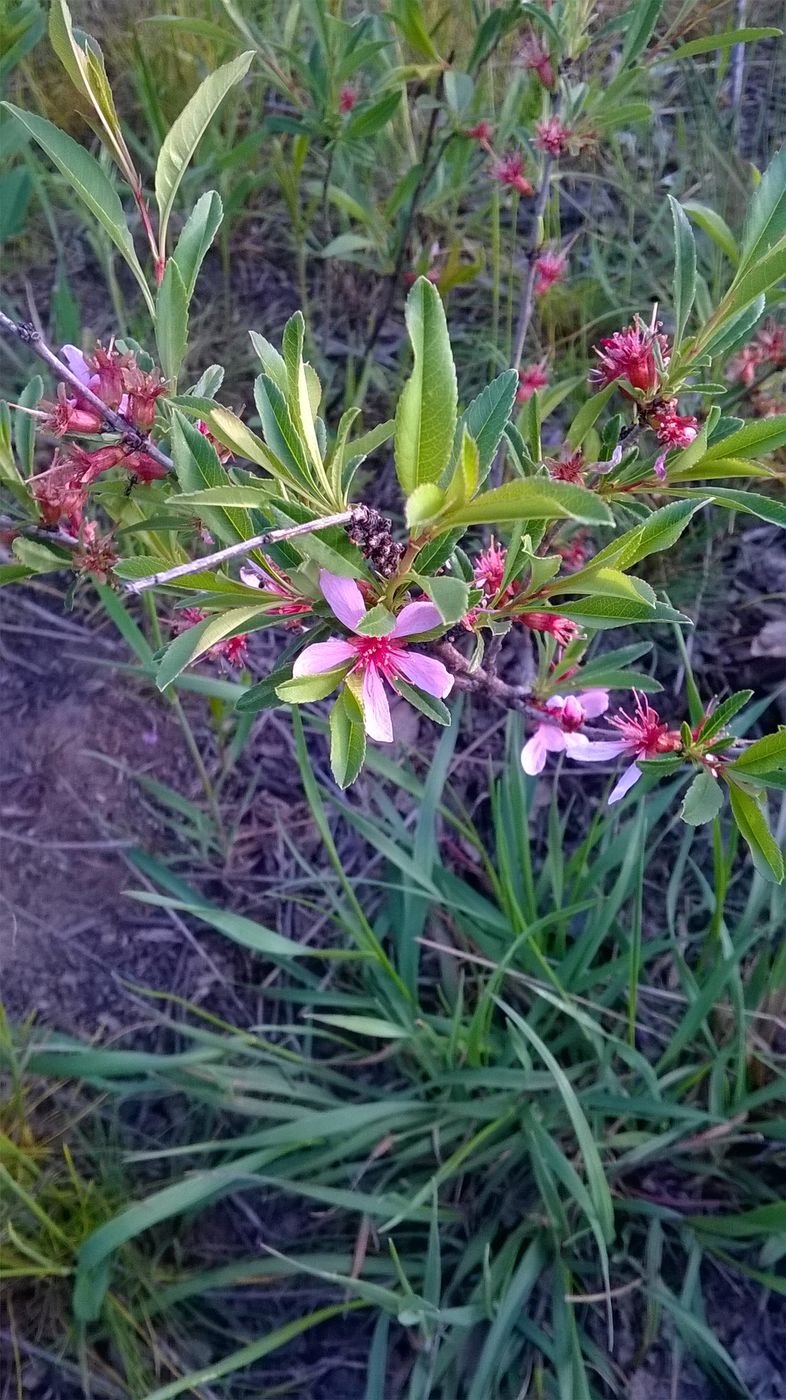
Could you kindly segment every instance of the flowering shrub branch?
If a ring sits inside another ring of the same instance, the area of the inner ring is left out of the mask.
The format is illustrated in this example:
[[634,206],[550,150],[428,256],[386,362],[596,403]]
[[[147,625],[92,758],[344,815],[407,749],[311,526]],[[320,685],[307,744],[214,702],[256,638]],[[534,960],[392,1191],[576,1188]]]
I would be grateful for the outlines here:
[[[118,197],[92,156],[41,119],[10,109],[63,171],[91,191],[89,205],[144,286],[154,325],[157,361],[133,341],[53,352],[35,331],[0,313],[0,327],[30,347],[60,383],[50,403],[37,376],[14,407],[33,435],[23,461],[13,449],[8,406],[0,414],[0,463],[10,499],[3,582],[67,568],[133,593],[160,590],[171,638],[157,657],[156,683],[165,691],[201,656],[245,668],[250,634],[265,627],[287,629],[282,664],[245,691],[238,707],[247,713],[282,704],[310,704],[335,695],[330,715],[331,761],[337,782],[346,787],[362,770],[368,741],[389,743],[395,735],[395,699],[401,698],[439,725],[452,721],[446,699],[458,688],[523,713],[530,728],[521,763],[535,777],[555,752],[574,763],[625,761],[609,801],[619,801],[641,777],[691,776],[680,814],[694,825],[714,819],[728,793],[731,812],[762,874],[781,880],[784,862],[766,822],[766,792],[786,786],[786,729],[743,746],[734,728],[750,693],[742,691],[685,718],[663,719],[647,697],[661,688],[653,676],[633,669],[647,643],[597,650],[594,639],[605,629],[692,625],[636,568],[652,554],[672,548],[698,511],[715,505],[786,527],[786,507],[749,481],[774,482],[767,455],[786,442],[786,415],[750,422],[722,413],[726,371],[747,385],[757,365],[781,363],[784,349],[775,333],[758,330],[768,300],[786,276],[786,149],[775,158],[751,201],[730,285],[708,317],[696,316],[697,248],[686,210],[672,198],[675,258],[670,328],[653,312],[600,339],[584,396],[552,456],[542,446],[544,364],[518,372],[536,302],[564,275],[566,252],[545,246],[542,228],[554,165],[595,138],[581,91],[572,87],[556,52],[530,34],[521,62],[542,88],[543,108],[530,142],[543,157],[511,365],[462,407],[441,291],[428,276],[415,279],[405,309],[412,362],[392,420],[360,432],[356,406],[334,426],[322,417],[323,386],[306,355],[306,326],[299,311],[285,324],[280,349],[252,331],[259,366],[251,423],[219,401],[224,370],[215,364],[183,390],[190,303],[203,258],[222,221],[221,199],[211,190],[198,199],[170,253],[167,234],[174,197],[199,136],[231,85],[243,80],[252,56],[243,55],[205,80],[164,142],[155,175],[159,227],[155,229],[103,87],[93,95],[119,169],[127,176],[152,253],[155,292],[139,264]],[[369,457],[383,470],[390,441],[403,516],[399,523],[354,496],[358,470]],[[529,191],[523,156],[494,157],[487,118],[468,131],[455,111],[441,141],[474,138],[515,198]],[[514,685],[497,674],[501,648],[522,629],[534,651],[533,671]],[[80,84],[90,82],[63,0],[56,0],[60,45],[77,65]],[[335,96],[347,127],[369,116],[346,92]],[[49,466],[35,472],[35,436],[58,443]],[[455,92],[440,61],[434,92]],[[437,140],[437,117],[429,121],[428,152]],[[582,46],[579,33],[567,43],[564,58]],[[622,690],[633,697],[612,707],[611,695]]]

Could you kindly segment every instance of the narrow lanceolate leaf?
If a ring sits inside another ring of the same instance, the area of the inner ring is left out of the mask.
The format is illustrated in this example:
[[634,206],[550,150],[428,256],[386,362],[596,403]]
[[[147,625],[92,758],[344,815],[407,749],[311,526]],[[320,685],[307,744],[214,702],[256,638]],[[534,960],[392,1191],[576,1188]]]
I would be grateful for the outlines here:
[[600,415],[607,401],[615,391],[617,387],[616,381],[611,382],[590,396],[580,408],[567,431],[566,440],[569,446],[575,450],[580,446],[585,437]]
[[779,37],[783,32],[773,27],[760,27],[758,28],[743,28],[725,31],[719,34],[708,35],[683,43],[669,55],[669,61],[691,57],[717,50],[726,50],[741,44],[748,43],[771,37]]
[[312,369],[310,376],[303,357],[305,325],[302,313],[298,311],[288,321],[282,336],[282,345],[287,373],[287,406],[296,430],[302,440],[303,448],[323,486],[328,486],[315,425],[316,412],[319,398],[319,385],[317,380],[317,405],[312,400],[311,388],[316,377]]
[[338,698],[330,713],[330,759],[332,772],[338,786],[345,789],[354,782],[361,770],[365,759],[366,739],[362,710],[351,690],[345,688]]
[[779,883],[784,879],[784,858],[779,846],[769,829],[763,807],[752,793],[732,783],[730,787],[730,798],[732,811],[735,822],[750,850],[752,859],[757,870],[765,879]]
[[170,258],[167,263],[163,279],[157,293],[156,306],[156,342],[162,371],[172,390],[176,391],[178,377],[187,348],[188,338],[188,298],[184,280],[174,259]]
[[431,720],[445,727],[451,726],[451,712],[442,700],[405,681],[400,676],[391,679],[391,684],[398,694]]
[[241,633],[260,612],[259,603],[233,609],[205,619],[174,638],[167,648],[160,662],[156,676],[156,684],[160,690],[166,689],[189,664],[197,659],[216,643],[234,634]]
[[733,770],[748,778],[767,773],[786,769],[786,727],[782,727],[773,734],[767,735],[751,744],[734,763]]
[[[211,443],[175,408],[172,423],[172,448],[178,482],[182,490],[189,493],[227,485],[227,475]],[[221,544],[232,544],[248,538],[254,533],[245,514],[226,508],[209,507],[202,510],[200,519]]]
[[162,145],[155,172],[155,189],[160,221],[159,237],[161,249],[165,246],[166,232],[176,193],[185,172],[211,119],[231,88],[246,75],[254,55],[251,50],[207,76],[173,124]]
[[681,205],[684,211],[708,236],[736,267],[739,261],[739,250],[734,236],[725,220],[713,209],[695,201],[686,201]]
[[659,17],[663,4],[663,0],[639,0],[629,11],[627,33],[620,60],[620,68],[631,65],[645,49]]
[[781,502],[751,491],[741,491],[723,487],[711,492],[702,492],[703,496],[719,505],[754,515],[767,522],[786,530],[786,505]]
[[613,519],[606,505],[593,493],[575,485],[536,477],[512,482],[485,492],[458,510],[445,516],[439,525],[440,530],[452,529],[456,526],[514,520],[557,519],[572,519],[585,523],[600,525],[611,525]]
[[138,261],[120,200],[115,189],[101,167],[91,154],[68,135],[43,118],[24,111],[5,101],[3,106],[17,119],[49,157],[93,216],[97,219],[145,289],[149,302],[150,295],[141,266]]
[[458,422],[454,443],[453,454],[457,457],[461,447],[464,428],[477,445],[479,475],[481,483],[486,479],[513,408],[519,377],[512,368],[499,375],[468,405]]
[[696,500],[675,502],[654,512],[640,525],[636,526],[596,554],[590,565],[571,576],[574,584],[591,578],[598,569],[612,567],[619,569],[629,569],[652,553],[671,548],[680,536],[700,505]]
[[204,258],[222,221],[223,213],[222,201],[216,191],[209,191],[201,196],[183,228],[171,259],[177,266],[184,284],[187,305],[192,298],[197,277]]
[[786,145],[784,145],[769,164],[750,202],[742,238],[740,273],[748,269],[775,245],[786,232]]
[[709,447],[702,461],[704,463],[726,458],[746,458],[763,456],[786,444],[786,413],[747,422],[740,428]]
[[675,348],[681,343],[686,325],[696,294],[696,254],[695,243],[689,221],[679,203],[669,194],[669,199],[674,227],[675,257],[673,284],[673,301],[675,321],[675,333],[674,340]]
[[549,597],[561,594],[638,598],[647,603],[655,603],[655,595],[650,585],[645,581],[629,575],[613,567],[603,566],[593,570],[581,571],[584,576],[568,576],[542,590]]
[[697,826],[705,824],[713,819],[721,810],[723,803],[723,792],[720,781],[704,768],[692,781],[683,801],[680,813],[682,820],[690,825]]
[[457,418],[457,383],[443,305],[436,289],[427,279],[420,277],[406,300],[406,321],[414,358],[412,373],[402,393],[396,413],[395,444],[396,471],[405,494],[410,495],[418,485],[437,482],[451,457]]

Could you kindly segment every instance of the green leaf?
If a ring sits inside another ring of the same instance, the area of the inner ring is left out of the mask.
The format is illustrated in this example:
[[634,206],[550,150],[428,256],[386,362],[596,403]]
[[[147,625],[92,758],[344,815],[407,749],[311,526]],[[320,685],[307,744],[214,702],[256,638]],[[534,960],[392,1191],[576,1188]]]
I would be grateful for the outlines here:
[[369,608],[357,625],[355,630],[361,635],[375,637],[386,636],[394,629],[396,618],[383,604],[379,603],[373,607]]
[[444,623],[450,625],[457,623],[466,615],[469,607],[469,585],[460,579],[445,575],[437,577],[428,577],[420,576],[419,581],[424,591],[436,606]]
[[593,493],[571,483],[552,481],[545,477],[513,481],[485,492],[458,510],[446,515],[439,525],[440,529],[452,529],[456,526],[530,519],[571,519],[584,523],[600,525],[613,525],[613,518],[604,502]]
[[[18,466],[18,472],[11,456],[14,475],[26,479],[32,476],[35,468],[36,438],[36,418],[21,410],[36,408],[44,394],[44,383],[42,377],[36,373],[25,386],[19,397],[20,408],[14,412],[13,442]],[[23,487],[25,496],[30,487]]]
[[626,598],[595,596],[574,601],[560,602],[559,608],[542,608],[543,611],[556,612],[593,629],[604,629],[634,623],[676,622],[690,625],[692,620],[664,603],[651,604],[639,598]]
[[752,303],[760,294],[764,293],[786,277],[786,236],[776,244],[766,253],[747,265],[743,268],[742,264],[731,287],[722,301],[727,315],[741,311]]
[[171,259],[178,269],[184,284],[187,306],[191,301],[202,262],[215,237],[223,217],[222,201],[216,191],[208,191],[198,200],[181,233]]
[[213,116],[231,88],[245,77],[254,56],[253,51],[247,51],[231,62],[219,68],[205,79],[172,125],[161,147],[155,171],[155,190],[159,213],[159,248],[165,249],[167,228],[176,193],[186,170]]
[[282,348],[287,371],[287,403],[293,423],[303,442],[306,453],[317,473],[317,477],[327,491],[328,485],[325,475],[319,443],[316,434],[315,420],[320,392],[317,379],[316,405],[312,400],[310,391],[316,377],[311,367],[306,365],[303,356],[305,325],[302,313],[298,311],[287,321],[282,338]]
[[227,484],[198,491],[186,492],[169,498],[167,505],[173,508],[184,509],[193,514],[200,515],[204,508],[216,506],[246,510],[261,510],[268,505],[276,488],[265,482],[260,481],[259,485],[241,485]]
[[45,573],[70,567],[70,554],[59,553],[38,541],[19,536],[13,541],[12,550],[15,559],[28,570],[35,573]]
[[754,742],[736,759],[730,770],[741,774],[746,778],[752,778],[761,773],[767,773],[786,768],[786,727],[781,727],[777,731]]
[[627,24],[625,41],[620,59],[620,69],[633,64],[646,47],[653,32],[662,8],[663,0],[639,0],[631,7],[626,16]]
[[702,464],[721,458],[740,458],[757,457],[763,454],[767,454],[786,444],[786,413],[746,422],[743,427],[723,438],[718,442],[710,446],[702,460]]
[[278,667],[262,680],[253,685],[238,698],[235,707],[238,712],[245,713],[253,713],[278,707],[282,703],[276,693],[276,687],[291,677],[291,665],[283,665]]
[[[200,432],[175,408],[172,412],[172,450],[178,482],[182,490],[188,493],[227,485],[227,473],[220,463],[214,448],[205,435]],[[200,517],[207,529],[223,544],[236,543],[249,537],[248,522],[245,515],[226,508],[209,507],[203,509]]]
[[425,483],[416,487],[407,498],[405,514],[407,527],[414,531],[437,517],[446,505],[447,493],[434,483]]
[[291,475],[312,490],[316,489],[303,445],[297,431],[285,397],[276,384],[265,373],[255,379],[254,397],[266,444]]
[[610,397],[617,387],[617,381],[613,381],[595,393],[584,402],[574,418],[566,434],[566,443],[575,450],[580,447],[584,439],[597,420]]
[[429,33],[420,0],[392,0],[389,11],[390,17],[404,36],[408,43],[419,56],[438,62],[439,54]]
[[457,420],[457,382],[443,305],[436,288],[424,277],[417,280],[407,300],[405,316],[414,359],[412,374],[405,386],[398,404],[395,422],[395,458],[397,475],[405,494],[409,496],[419,485],[438,481],[450,460]]
[[675,322],[674,344],[676,349],[681,343],[696,293],[696,252],[694,239],[688,218],[677,201],[669,194],[674,230],[675,260],[672,292]]
[[1,103],[25,128],[46,153],[91,213],[99,222],[132,271],[145,296],[149,309],[153,312],[153,302],[145,276],[137,257],[118,194],[101,167],[91,154],[68,135],[43,118],[21,110],[9,102]]
[[347,673],[348,664],[320,674],[292,678],[281,683],[276,688],[276,693],[281,700],[289,704],[311,703],[325,698],[335,690]]
[[699,507],[696,500],[687,500],[672,503],[654,512],[641,524],[636,526],[597,553],[590,564],[572,576],[573,583],[590,578],[597,569],[612,566],[618,569],[628,569],[653,553],[669,549],[674,545]]
[[715,210],[696,201],[686,201],[681,205],[684,211],[710,238],[735,266],[738,264],[740,255],[735,238],[727,223]]
[[514,406],[519,377],[513,369],[504,372],[491,382],[468,406],[459,419],[454,440],[453,454],[457,459],[461,446],[464,428],[477,444],[479,475],[481,484],[486,478]]
[[669,61],[695,56],[716,50],[727,50],[738,45],[772,37],[781,37],[782,31],[772,27],[762,27],[758,28],[742,28],[704,36],[682,44],[669,55]]
[[445,727],[451,725],[451,714],[444,702],[397,676],[391,678],[391,684],[398,694],[431,720]]
[[720,782],[707,769],[702,769],[694,778],[685,795],[680,812],[682,820],[693,827],[705,824],[717,816],[723,806],[723,792]]
[[568,576],[549,586],[546,591],[549,597],[560,594],[570,594],[638,598],[648,603],[655,603],[655,595],[650,585],[643,580],[628,575],[618,569],[607,566],[597,568],[590,568],[574,575]]
[[333,707],[330,716],[330,759],[333,775],[338,786],[344,790],[353,783],[359,774],[365,761],[366,737],[362,711],[355,697],[348,688],[344,688]]
[[739,830],[749,848],[756,870],[767,880],[779,883],[784,879],[784,866],[783,855],[775,839],[769,830],[762,805],[753,795],[733,782],[730,786],[730,797],[733,816]]
[[786,530],[786,505],[780,502],[751,491],[739,491],[724,487],[711,492],[702,492],[703,497],[717,504],[748,513]]
[[173,391],[176,391],[178,376],[188,345],[188,297],[184,280],[174,259],[170,258],[167,263],[163,279],[158,290],[156,302],[156,342],[162,371]]
[[721,733],[731,720],[751,699],[753,695],[753,690],[745,690],[732,694],[718,706],[702,726],[700,736],[702,743],[707,742],[716,735]]
[[756,263],[786,234],[786,144],[778,152],[768,166],[750,201],[743,231],[741,249],[740,274]]
[[371,105],[353,112],[340,134],[342,140],[365,140],[377,133],[392,119],[401,103],[401,89],[397,89],[385,95]]
[[207,651],[211,646],[229,636],[243,631],[247,624],[260,615],[259,602],[248,606],[230,609],[223,613],[205,619],[174,638],[167,647],[157,669],[156,684],[161,691],[165,690],[189,664]]

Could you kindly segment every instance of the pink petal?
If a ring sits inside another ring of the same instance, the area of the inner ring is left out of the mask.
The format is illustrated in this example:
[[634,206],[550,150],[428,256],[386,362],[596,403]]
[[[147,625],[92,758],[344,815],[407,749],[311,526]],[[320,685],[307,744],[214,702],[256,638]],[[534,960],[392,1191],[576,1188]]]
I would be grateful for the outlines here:
[[62,346],[60,353],[71,372],[77,376],[83,385],[89,386],[93,375],[80,349],[72,344],[67,344]]
[[609,695],[607,690],[596,688],[583,691],[578,697],[587,718],[596,718],[607,711],[609,703]]
[[547,752],[546,748],[542,741],[542,731],[546,726],[539,726],[523,747],[521,754],[521,761],[524,772],[530,776],[535,776],[541,773],[545,765]]
[[556,725],[545,723],[538,726],[541,733],[541,741],[546,749],[551,752],[560,752],[567,750],[567,742],[569,738],[580,738],[584,736],[571,736]]
[[455,679],[440,660],[405,650],[394,661],[395,671],[406,680],[435,697],[443,698],[449,694]]
[[362,595],[357,583],[353,580],[335,575],[322,568],[320,572],[320,587],[324,597],[334,614],[347,628],[354,631],[366,612]]
[[616,741],[592,741],[581,735],[573,735],[573,739],[585,739],[585,743],[571,746],[568,757],[581,762],[603,762],[614,758],[629,749],[624,740]]
[[388,743],[393,741],[393,734],[391,716],[383,679],[376,667],[369,665],[364,670],[362,689],[362,698],[365,729],[370,738],[379,742]]
[[622,774],[608,798],[608,804],[613,805],[622,799],[625,795],[639,779],[642,775],[641,770],[635,762]]
[[320,674],[331,670],[353,659],[356,653],[353,643],[339,638],[334,638],[324,642],[311,644],[300,652],[293,665],[293,677],[299,677]]
[[440,613],[434,604],[426,601],[417,601],[406,605],[398,615],[393,630],[389,635],[393,638],[398,638],[426,632],[438,627],[444,626]]

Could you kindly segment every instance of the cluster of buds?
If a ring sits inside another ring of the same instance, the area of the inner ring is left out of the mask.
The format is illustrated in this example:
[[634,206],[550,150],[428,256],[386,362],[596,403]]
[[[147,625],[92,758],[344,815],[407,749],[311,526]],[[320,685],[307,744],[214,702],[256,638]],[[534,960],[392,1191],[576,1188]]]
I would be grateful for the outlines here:
[[518,58],[523,67],[535,72],[541,84],[548,89],[554,88],[555,76],[548,48],[543,45],[535,33],[530,30],[522,39],[518,53]]
[[494,128],[487,120],[483,119],[472,127],[466,130],[465,134],[467,138],[477,141],[483,148],[490,152],[494,133]]
[[[146,450],[142,441],[153,425],[156,401],[167,387],[158,375],[140,368],[132,352],[120,352],[113,344],[105,349],[99,342],[91,355],[85,355],[74,345],[63,346],[62,355],[72,372],[108,409],[119,414],[129,426],[129,439],[88,449],[73,442],[56,451],[50,468],[33,478],[33,493],[39,506],[43,523],[48,526],[64,525],[75,534],[80,533],[88,487],[101,475],[119,465],[134,481],[147,482],[165,476],[165,468]],[[39,414],[45,429],[60,437],[69,434],[93,436],[101,433],[107,424],[95,405],[60,383],[55,402],[43,402]]]
[[773,322],[768,322],[759,329],[751,342],[729,363],[727,371],[728,378],[749,388],[753,386],[757,370],[767,365],[772,370],[783,369],[786,365],[786,328]]
[[372,566],[381,578],[390,578],[395,574],[405,547],[393,539],[391,521],[373,508],[365,505],[358,505],[353,511],[352,519],[346,530],[350,541],[357,545],[364,557]]
[[579,485],[583,484],[587,465],[582,451],[579,449],[564,459],[555,459],[547,458],[545,464],[549,475],[552,480],[561,481]]
[[580,635],[580,630],[574,622],[561,615],[535,611],[515,611],[517,586],[512,581],[503,587],[508,552],[492,538],[489,544],[475,559],[473,583],[481,595],[480,601],[461,621],[465,630],[474,630],[488,622],[490,614],[496,614],[501,618],[520,623],[530,630],[553,636],[561,650]]

